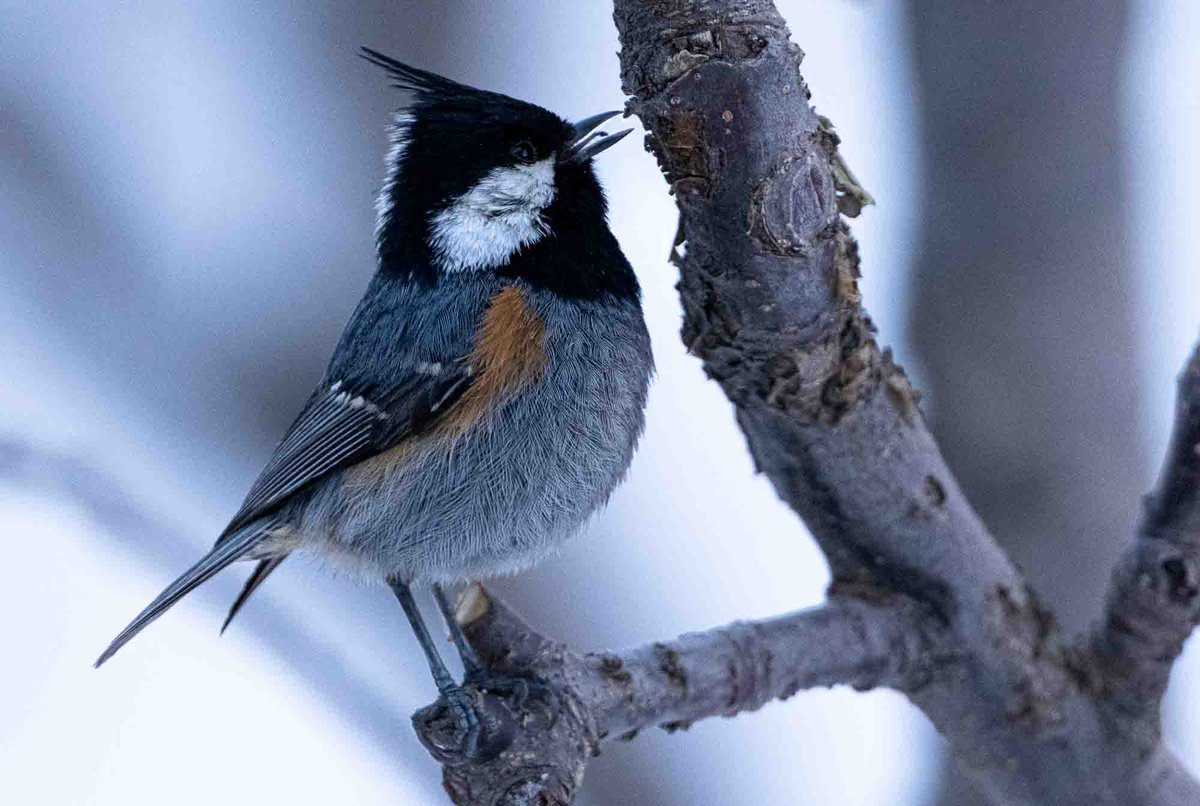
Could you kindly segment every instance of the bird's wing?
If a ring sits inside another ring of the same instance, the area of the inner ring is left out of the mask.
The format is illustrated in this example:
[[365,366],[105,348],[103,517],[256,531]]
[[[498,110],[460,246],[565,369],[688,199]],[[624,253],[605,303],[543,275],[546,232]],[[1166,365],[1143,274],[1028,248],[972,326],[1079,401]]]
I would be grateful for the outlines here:
[[545,325],[520,287],[506,284],[487,301],[467,354],[451,361],[416,361],[396,368],[385,386],[342,378],[317,389],[283,439],[220,540],[279,508],[291,495],[325,475],[371,457],[436,424],[444,424],[452,431],[467,431],[494,406],[541,375],[547,362]]
[[407,437],[423,430],[439,418],[470,386],[474,375],[466,361],[449,363],[415,364],[397,387],[384,391],[356,388],[350,382],[338,381],[317,390],[279,444],[240,508],[218,540],[218,545],[245,525],[274,511],[293,494],[325,475],[388,449]]

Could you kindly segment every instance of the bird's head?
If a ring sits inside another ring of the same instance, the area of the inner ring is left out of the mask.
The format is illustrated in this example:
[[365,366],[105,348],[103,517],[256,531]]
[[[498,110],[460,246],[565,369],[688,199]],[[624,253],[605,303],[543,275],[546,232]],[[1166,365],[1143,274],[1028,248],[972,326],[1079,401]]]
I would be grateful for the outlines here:
[[582,221],[605,229],[605,199],[591,167],[591,159],[629,133],[629,129],[611,135],[595,129],[618,112],[598,114],[573,124],[538,106],[493,92],[479,90],[409,66],[364,47],[363,57],[386,70],[395,85],[412,93],[411,102],[397,115],[387,162],[387,178],[378,200],[377,243],[381,268],[433,277],[441,273],[501,270],[536,246],[570,233],[578,238]]

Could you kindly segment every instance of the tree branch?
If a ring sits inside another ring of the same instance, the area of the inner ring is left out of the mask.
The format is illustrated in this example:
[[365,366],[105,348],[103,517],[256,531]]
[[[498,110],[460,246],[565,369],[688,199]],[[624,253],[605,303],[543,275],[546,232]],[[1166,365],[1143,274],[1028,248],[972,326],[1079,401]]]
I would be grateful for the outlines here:
[[445,787],[456,803],[569,803],[582,778],[585,764],[606,739],[631,739],[638,731],[656,724],[671,732],[698,720],[755,710],[773,699],[787,699],[799,690],[843,684],[862,690],[883,686],[906,690],[921,687],[950,656],[938,624],[917,608],[898,601],[882,608],[851,599],[762,621],[741,622],[621,652],[576,654],[540,635],[502,603],[489,597],[480,586],[471,586],[460,601],[458,618],[481,658],[493,672],[537,680],[555,692],[558,715],[553,717],[540,705],[523,705],[510,699],[488,704],[492,713],[508,708],[523,725],[497,757],[483,761],[459,756],[435,737],[452,735],[456,729],[452,715],[438,706],[414,718],[424,742],[434,745],[445,766]]
[[1103,625],[1091,639],[1106,703],[1130,721],[1131,727],[1144,734],[1141,741],[1152,742],[1158,738],[1160,706],[1173,664],[1200,617],[1200,345],[1179,378],[1176,417],[1170,446],[1156,491],[1148,500],[1138,540],[1131,546],[1114,571]]

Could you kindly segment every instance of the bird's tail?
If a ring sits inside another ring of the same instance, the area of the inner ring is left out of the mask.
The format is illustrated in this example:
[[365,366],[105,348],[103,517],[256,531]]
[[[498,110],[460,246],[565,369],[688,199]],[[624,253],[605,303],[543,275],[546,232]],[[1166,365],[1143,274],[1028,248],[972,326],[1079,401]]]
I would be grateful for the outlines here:
[[247,580],[241,592],[230,609],[221,629],[222,635],[231,622],[252,594],[283,561],[287,555],[260,560],[255,569]]
[[98,668],[142,630],[186,595],[230,564],[244,556],[265,536],[273,524],[260,524],[253,524],[224,538],[212,550],[165,589],[117,636],[95,662],[94,666]]

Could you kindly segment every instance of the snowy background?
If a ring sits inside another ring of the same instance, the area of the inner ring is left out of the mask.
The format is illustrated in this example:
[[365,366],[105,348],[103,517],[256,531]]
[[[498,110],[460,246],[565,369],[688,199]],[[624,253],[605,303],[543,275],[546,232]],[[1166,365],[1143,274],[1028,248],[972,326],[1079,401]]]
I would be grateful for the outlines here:
[[[0,802],[49,804],[440,803],[439,772],[409,730],[407,715],[434,695],[423,660],[391,595],[288,562],[222,639],[216,629],[243,576],[230,571],[188,599],[97,673],[89,664],[122,625],[212,542],[320,372],[339,330],[372,271],[373,197],[382,175],[386,120],[400,98],[354,51],[363,43],[467,82],[532,100],[571,118],[621,106],[614,31],[606,2],[406,2],[337,5],[224,2],[0,4],[0,462],[0,603],[7,647],[0,671]],[[675,210],[652,160],[632,138],[597,161],[611,200],[613,226],[641,280],[660,373],[651,391],[648,431],[626,484],[583,536],[537,570],[497,586],[545,631],[583,648],[622,647],[739,618],[764,616],[820,602],[827,571],[803,528],[753,472],[726,402],[680,345],[674,270],[666,263]],[[586,804],[926,804],[937,791],[939,740],[920,714],[894,693],[811,692],[737,720],[710,720],[672,737],[653,732],[610,748],[590,767]],[[1200,196],[1199,6],[1187,0],[1131,1],[1121,90],[1122,132],[1138,365],[1136,438],[1146,459],[1133,470],[1148,488],[1166,439],[1174,376],[1200,324]],[[836,121],[847,160],[879,203],[853,224],[864,254],[864,300],[901,360],[924,372],[908,341],[909,287],[922,233],[921,110],[906,3],[895,0],[791,0],[779,4],[806,56],[803,68],[819,111]],[[1167,712],[1172,743],[1188,765],[1200,772],[1200,653],[1193,647],[1179,668]]]

